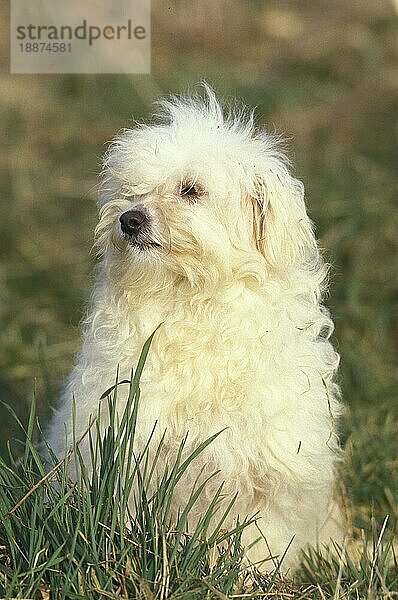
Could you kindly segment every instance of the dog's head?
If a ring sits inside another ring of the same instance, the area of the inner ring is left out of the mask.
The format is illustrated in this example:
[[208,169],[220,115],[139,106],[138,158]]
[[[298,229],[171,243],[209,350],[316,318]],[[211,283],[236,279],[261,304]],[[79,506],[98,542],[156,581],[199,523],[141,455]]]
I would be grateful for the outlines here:
[[97,229],[97,247],[117,277],[131,282],[144,277],[162,278],[166,275],[189,281],[192,286],[216,283],[222,279],[250,278],[258,281],[271,274],[283,276],[298,268],[312,268],[319,256],[311,224],[305,209],[302,184],[289,174],[287,160],[278,149],[278,139],[254,127],[253,116],[241,109],[225,114],[211,90],[205,86],[206,97],[175,98],[160,102],[161,121],[151,125],[138,125],[135,129],[127,130],[114,140],[105,158],[99,222]]

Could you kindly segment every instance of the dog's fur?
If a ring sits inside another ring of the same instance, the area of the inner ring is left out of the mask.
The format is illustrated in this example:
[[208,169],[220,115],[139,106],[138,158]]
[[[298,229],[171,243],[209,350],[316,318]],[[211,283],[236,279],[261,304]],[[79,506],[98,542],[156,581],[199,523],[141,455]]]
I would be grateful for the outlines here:
[[[248,552],[254,562],[281,555],[294,537],[283,567],[295,566],[301,547],[343,540],[342,516],[334,499],[335,465],[341,456],[335,426],[341,411],[339,391],[333,377],[340,361],[329,340],[334,325],[321,302],[327,275],[304,204],[303,185],[289,174],[287,159],[280,150],[277,138],[254,126],[253,117],[241,109],[224,110],[206,85],[204,99],[197,96],[160,101],[160,120],[124,131],[112,144],[105,158],[99,222],[96,231],[96,246],[102,258],[84,331],[84,342],[49,431],[49,443],[60,456],[65,452],[65,427],[72,440],[72,396],[76,402],[76,438],[86,429],[90,415],[96,414],[101,394],[114,383],[118,366],[121,378],[128,378],[146,339],[158,327],[141,381],[142,397],[138,419],[137,443],[144,446],[157,420],[156,437],[166,433],[161,465],[172,460],[183,436],[188,432],[188,450],[225,428],[222,434],[197,458],[175,496],[175,510],[187,501],[193,482],[202,468],[205,477],[219,470],[219,475],[207,487],[191,518],[197,518],[222,480],[227,500],[239,491],[230,519],[258,513],[257,525],[265,537]],[[137,235],[123,233],[119,216],[134,208],[146,215],[145,225]],[[254,524],[245,531],[245,544],[260,536]],[[89,460],[88,443],[82,441],[82,454]],[[125,399],[119,390],[119,409],[123,410]]]

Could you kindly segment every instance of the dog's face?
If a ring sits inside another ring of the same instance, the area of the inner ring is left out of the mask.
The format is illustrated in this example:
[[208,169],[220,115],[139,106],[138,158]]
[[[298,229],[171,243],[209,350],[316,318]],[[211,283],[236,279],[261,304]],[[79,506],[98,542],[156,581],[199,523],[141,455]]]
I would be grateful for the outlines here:
[[224,118],[220,106],[208,90],[208,103],[198,100],[178,100],[162,103],[168,118],[166,123],[140,127],[124,132],[112,145],[105,161],[103,190],[97,236],[97,245],[120,281],[123,275],[134,284],[134,279],[165,274],[186,279],[193,285],[216,284],[220,279],[231,280],[243,273],[258,279],[263,277],[267,271],[292,264],[306,248],[313,247],[315,242],[303,202],[301,185],[288,174],[284,158],[276,149],[274,139],[266,134],[254,132],[251,119],[244,122],[236,117]]

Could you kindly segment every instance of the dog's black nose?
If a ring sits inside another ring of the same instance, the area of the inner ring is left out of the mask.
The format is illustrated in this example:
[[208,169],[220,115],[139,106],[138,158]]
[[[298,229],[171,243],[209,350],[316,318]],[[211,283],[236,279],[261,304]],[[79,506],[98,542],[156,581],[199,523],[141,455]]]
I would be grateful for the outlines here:
[[138,234],[143,227],[147,222],[148,218],[144,210],[138,208],[131,210],[127,211],[120,216],[119,219],[123,233],[132,236]]

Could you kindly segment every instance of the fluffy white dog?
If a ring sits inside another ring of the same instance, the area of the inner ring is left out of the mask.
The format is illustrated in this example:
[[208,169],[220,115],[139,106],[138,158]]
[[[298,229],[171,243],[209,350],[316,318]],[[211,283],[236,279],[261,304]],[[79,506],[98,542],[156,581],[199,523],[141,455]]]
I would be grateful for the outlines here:
[[[329,340],[334,325],[320,301],[326,286],[327,269],[321,257],[303,199],[303,185],[289,174],[287,160],[278,147],[278,139],[253,125],[253,117],[242,110],[224,111],[207,85],[204,97],[174,98],[160,102],[161,116],[153,123],[126,130],[114,140],[105,159],[99,223],[96,230],[97,246],[102,258],[84,331],[84,342],[64,392],[61,408],[50,425],[49,442],[59,455],[65,452],[65,427],[72,440],[72,396],[76,401],[76,437],[86,429],[90,415],[96,415],[101,394],[114,384],[118,366],[121,378],[128,378],[145,341],[158,325],[141,382],[142,397],[138,419],[137,443],[145,445],[156,421],[158,439],[166,429],[162,462],[172,461],[182,438],[189,431],[187,448],[191,450],[218,431],[226,428],[194,463],[175,497],[175,509],[188,500],[192,485],[202,468],[205,477],[219,470],[219,476],[206,488],[209,497],[223,480],[226,497],[239,491],[228,525],[233,525],[233,518],[258,513],[259,520],[245,531],[244,542],[247,546],[262,533],[264,538],[249,551],[249,558],[257,562],[282,555],[293,538],[282,568],[294,567],[304,546],[343,540],[343,520],[334,497],[335,466],[341,455],[335,428],[341,409],[338,389],[333,380],[339,359]],[[207,504],[206,493],[197,507],[196,519]],[[127,401],[119,390],[118,404],[121,411]],[[82,441],[82,454],[89,460],[88,444]],[[272,562],[265,562],[263,568],[272,569]]]

